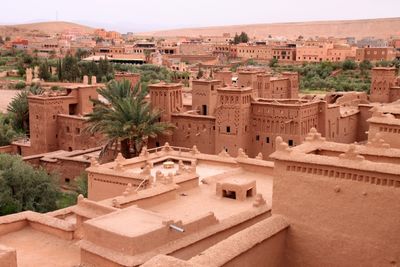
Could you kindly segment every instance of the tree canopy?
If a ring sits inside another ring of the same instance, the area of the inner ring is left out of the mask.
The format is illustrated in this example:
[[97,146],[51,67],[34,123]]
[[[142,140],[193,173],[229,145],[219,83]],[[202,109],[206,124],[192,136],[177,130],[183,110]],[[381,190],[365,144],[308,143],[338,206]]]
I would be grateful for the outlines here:
[[235,44],[243,43],[247,43],[249,41],[249,37],[248,37],[247,33],[243,32],[242,31],[240,35],[239,35],[236,33],[234,37],[233,42]]
[[148,91],[141,89],[139,83],[132,91],[130,82],[126,80],[118,82],[114,80],[107,84],[107,87],[98,89],[98,93],[106,99],[107,103],[101,101],[96,99],[92,100],[94,104],[94,108],[92,113],[86,115],[88,126],[86,130],[92,133],[101,133],[106,136],[108,141],[105,148],[111,147],[120,143],[121,154],[126,158],[137,156],[140,152],[143,146],[147,144],[148,138],[153,138],[162,134],[169,134],[173,128],[172,124],[165,122],[159,122],[161,111],[153,109],[145,99]]
[[55,177],[50,176],[42,169],[35,169],[31,166],[23,161],[19,156],[14,156],[7,154],[0,154],[0,188],[2,189],[0,192],[0,215],[4,215],[29,210],[40,212],[46,212],[54,210],[57,208],[56,203],[59,191],[55,181]]

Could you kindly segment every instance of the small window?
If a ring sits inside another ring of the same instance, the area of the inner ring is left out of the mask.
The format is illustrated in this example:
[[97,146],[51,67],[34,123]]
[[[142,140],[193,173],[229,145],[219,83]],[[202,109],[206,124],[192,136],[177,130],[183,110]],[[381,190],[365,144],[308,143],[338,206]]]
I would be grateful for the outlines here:
[[75,128],[76,134],[80,134],[80,128],[76,128],[76,130]]
[[160,145],[159,141],[156,141],[156,147],[160,147]]
[[260,140],[260,136],[258,135],[256,135],[256,141],[259,141]]
[[229,133],[231,132],[230,126],[227,126],[226,128],[226,132]]
[[293,140],[289,140],[288,143],[289,146],[293,146],[294,145]]
[[70,183],[70,179],[69,178],[65,178],[65,183],[69,183],[68,184]]
[[70,131],[70,127],[68,125],[66,128],[66,132],[69,133]]
[[270,142],[269,137],[266,137],[266,143],[269,143]]

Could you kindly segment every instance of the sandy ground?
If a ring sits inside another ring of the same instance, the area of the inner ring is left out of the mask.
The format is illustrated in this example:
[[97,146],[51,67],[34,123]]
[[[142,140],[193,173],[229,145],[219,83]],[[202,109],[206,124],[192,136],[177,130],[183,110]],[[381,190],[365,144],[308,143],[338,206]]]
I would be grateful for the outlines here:
[[80,252],[79,247],[76,243],[76,241],[67,241],[48,234],[37,231],[29,227],[27,227],[22,230],[5,235],[0,237],[0,244],[17,249],[17,257],[18,267],[34,267],[38,266],[43,267],[67,267],[78,266],[80,262]]
[[12,99],[19,91],[17,90],[0,90],[0,112],[6,112],[8,104],[9,104]]

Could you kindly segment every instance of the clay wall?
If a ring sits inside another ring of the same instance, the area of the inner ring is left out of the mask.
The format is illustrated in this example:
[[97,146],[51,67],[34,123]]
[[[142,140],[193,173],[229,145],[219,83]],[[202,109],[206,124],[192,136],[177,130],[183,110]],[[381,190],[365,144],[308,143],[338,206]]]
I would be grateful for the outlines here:
[[387,124],[382,121],[382,123],[370,122],[370,126],[368,132],[368,140],[370,141],[374,138],[378,132],[381,139],[382,138],[385,142],[390,144],[390,147],[395,148],[400,148],[400,125],[393,125]]
[[10,248],[5,246],[0,245],[0,267],[17,267],[17,262],[16,251],[14,248]]
[[123,177],[116,175],[104,174],[89,172],[88,177],[88,199],[92,200],[97,201],[117,196],[121,195],[125,191],[129,182],[132,184],[132,190],[135,190],[141,183],[144,179],[137,179],[133,178]]
[[193,147],[193,145],[196,145],[199,151],[203,153],[211,154],[215,154],[215,118],[207,116],[188,115],[182,114],[174,114],[171,121],[175,126],[176,128],[172,137],[172,141],[171,141],[174,146],[185,147]]
[[[399,261],[400,248],[394,244],[400,244],[400,236],[393,234],[400,231],[398,221],[400,214],[400,204],[396,201],[400,196],[400,179],[395,175],[387,175],[380,173],[333,167],[327,160],[326,165],[304,164],[276,160],[274,174],[273,214],[283,215],[290,223],[286,241],[286,249],[284,266],[333,266],[354,266],[355,261],[359,266],[390,266]],[[356,161],[353,167],[357,167]],[[388,207],[387,203],[392,203]]]
[[218,153],[224,149],[232,156],[236,156],[239,148],[243,148],[245,153],[248,153],[249,147],[249,140],[247,137],[250,131],[251,101],[252,88],[233,88],[231,89],[218,89],[218,97],[217,104],[218,108],[215,115],[216,119],[216,126],[215,151]]
[[395,86],[396,78],[396,68],[373,68],[372,71],[371,76],[370,99],[371,102],[387,103],[391,101],[390,96],[390,88]]
[[281,105],[271,102],[269,103],[257,102],[252,103],[251,120],[251,130],[250,135],[251,149],[248,155],[251,157],[255,157],[260,151],[266,159],[275,149],[275,137],[280,136],[292,146],[301,144],[309,130],[313,127],[318,128],[319,116],[318,102],[311,103],[303,105]]
[[[274,215],[243,230],[214,245],[188,261],[191,264],[205,266],[273,266],[278,267],[283,265],[286,233],[289,226],[282,217]],[[234,247],[236,249],[230,249]]]
[[57,129],[58,149],[67,151],[80,150],[87,149],[100,146],[102,143],[102,137],[98,134],[91,134],[84,129],[87,127],[86,120],[84,117],[77,116],[61,115],[57,115]]
[[217,98],[217,88],[221,86],[221,81],[215,80],[192,80],[192,110],[198,110],[200,115],[213,115],[215,111],[216,104]]

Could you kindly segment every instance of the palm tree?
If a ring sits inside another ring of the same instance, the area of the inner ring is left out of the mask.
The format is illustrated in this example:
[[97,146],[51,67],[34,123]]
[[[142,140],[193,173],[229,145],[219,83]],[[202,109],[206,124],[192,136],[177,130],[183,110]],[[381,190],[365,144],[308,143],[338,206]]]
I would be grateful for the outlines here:
[[147,145],[148,138],[154,138],[159,135],[171,133],[174,126],[169,123],[159,121],[161,111],[152,108],[149,102],[145,101],[146,91],[141,89],[139,84],[132,90],[130,89],[131,85],[129,81],[125,80],[120,82],[114,81],[109,82],[106,88],[98,89],[98,93],[105,98],[106,103],[99,100],[91,100],[94,104],[94,108],[92,113],[86,115],[88,127],[85,129],[91,133],[101,133],[107,137],[107,143],[104,147],[103,152],[115,145],[120,144],[120,148],[122,155],[126,158],[130,158],[139,154],[143,146]]
[[12,100],[7,107],[7,111],[10,113],[13,120],[14,127],[13,128],[17,131],[22,131],[26,134],[29,130],[29,110],[28,97],[30,94],[35,95],[40,95],[45,91],[41,87],[37,85],[32,85],[29,89],[19,92]]

